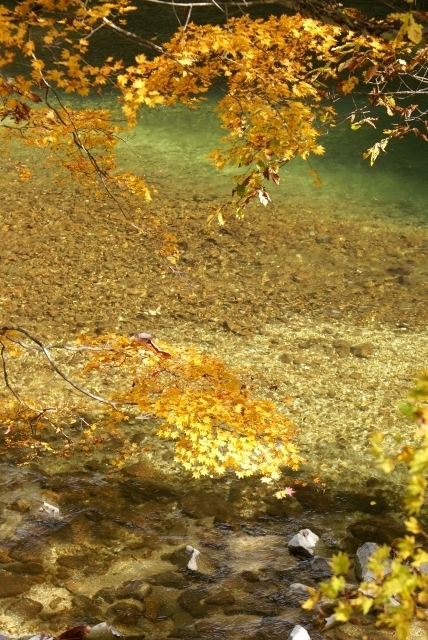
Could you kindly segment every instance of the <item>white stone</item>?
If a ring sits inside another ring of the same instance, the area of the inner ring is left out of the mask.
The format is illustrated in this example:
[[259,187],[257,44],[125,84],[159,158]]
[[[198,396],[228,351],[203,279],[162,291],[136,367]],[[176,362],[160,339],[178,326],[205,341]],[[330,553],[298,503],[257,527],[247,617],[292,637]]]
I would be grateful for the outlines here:
[[325,625],[323,629],[323,631],[330,629],[337,626],[342,623],[340,623],[337,619],[335,615],[333,614],[325,619]]
[[309,529],[302,529],[295,535],[291,539],[288,544],[289,549],[293,550],[297,553],[301,553],[309,556],[313,555],[313,551],[319,539],[319,537]]
[[188,570],[198,571],[197,559],[201,552],[189,545],[188,546],[187,544],[186,549],[187,552],[192,554],[190,559],[187,565]]
[[310,640],[310,636],[305,628],[299,625],[296,625],[292,630],[289,636],[289,640]]
[[59,518],[60,517],[60,513],[59,508],[52,505],[46,502],[43,502],[42,507],[39,508],[39,511],[42,511],[53,517]]

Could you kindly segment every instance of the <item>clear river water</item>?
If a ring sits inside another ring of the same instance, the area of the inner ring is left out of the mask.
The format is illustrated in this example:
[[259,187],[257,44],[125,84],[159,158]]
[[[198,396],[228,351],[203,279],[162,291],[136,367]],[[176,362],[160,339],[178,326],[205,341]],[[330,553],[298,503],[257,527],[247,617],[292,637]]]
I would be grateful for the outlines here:
[[[294,624],[304,624],[314,638],[325,637],[318,615],[301,611],[289,585],[295,582],[314,585],[319,579],[308,563],[290,556],[285,543],[298,530],[308,526],[322,537],[316,554],[329,557],[340,548],[352,554],[367,538],[386,543],[401,533],[401,502],[406,472],[401,468],[385,479],[369,452],[371,432],[384,431],[386,446],[393,448],[397,437],[411,440],[413,429],[396,409],[427,362],[428,209],[427,204],[428,154],[426,144],[415,138],[395,141],[371,168],[361,155],[381,134],[370,129],[352,132],[344,125],[325,136],[326,155],[310,160],[323,182],[315,187],[305,162],[297,160],[283,170],[280,187],[271,189],[272,205],[251,207],[243,220],[229,219],[224,228],[206,220],[214,207],[230,196],[231,171],[217,172],[206,157],[222,135],[214,112],[215,94],[195,111],[182,106],[142,111],[138,125],[119,146],[118,165],[143,175],[158,192],[150,204],[142,203],[143,216],[154,215],[177,240],[181,258],[173,270],[156,251],[156,234],[136,232],[106,195],[98,199],[71,180],[57,182],[41,156],[25,148],[12,158],[4,157],[0,179],[2,198],[0,218],[1,322],[21,326],[48,342],[72,342],[78,334],[150,332],[166,343],[212,353],[252,378],[256,396],[272,399],[296,426],[295,442],[305,461],[298,473],[284,470],[284,482],[296,489],[294,497],[279,502],[258,479],[193,480],[174,463],[171,443],[157,439],[155,420],[130,420],[120,434],[103,432],[89,451],[79,447],[79,422],[67,428],[76,443],[74,453],[29,452],[14,435],[1,435],[0,632],[20,636],[46,631],[53,635],[79,624],[97,625],[105,620],[128,639],[177,637],[269,640],[287,637]],[[76,397],[36,357],[28,356],[23,364],[11,363],[11,379],[27,396],[37,399],[64,396],[71,404]],[[336,638],[386,635],[356,618]],[[202,550],[199,572],[187,570],[186,544]],[[125,437],[138,447],[122,469],[116,463]],[[16,158],[29,166],[38,165],[32,180],[22,183],[15,165]],[[72,376],[79,377],[79,360],[58,355]],[[43,500],[60,508],[59,518],[40,511]],[[61,452],[61,438],[51,432],[42,438]],[[97,409],[90,405],[85,416],[89,421],[97,417]],[[111,98],[92,98],[90,104],[104,106]],[[140,203],[131,199],[125,203],[131,213]],[[108,380],[97,380],[98,389],[108,389]],[[99,637],[113,637],[104,629]]]

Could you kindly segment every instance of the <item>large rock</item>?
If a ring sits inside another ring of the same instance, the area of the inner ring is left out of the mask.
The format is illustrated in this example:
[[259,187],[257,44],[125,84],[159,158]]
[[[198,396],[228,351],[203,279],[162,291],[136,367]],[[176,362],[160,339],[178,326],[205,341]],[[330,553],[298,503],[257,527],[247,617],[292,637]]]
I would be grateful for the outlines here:
[[151,576],[147,579],[150,584],[173,588],[178,589],[184,589],[188,584],[185,578],[181,575],[175,572],[171,571],[167,571]]
[[14,602],[6,609],[6,613],[13,616],[17,616],[26,620],[29,620],[35,617],[43,610],[43,606],[40,602],[24,597]]
[[113,625],[119,624],[130,625],[135,625],[140,617],[142,616],[143,611],[140,605],[135,604],[137,603],[123,600],[115,604],[108,609],[107,612],[108,619],[113,618]]
[[319,537],[309,529],[302,529],[295,535],[291,539],[288,544],[289,551],[294,555],[302,556],[307,557],[313,557],[314,548],[319,539]]
[[45,548],[39,541],[27,540],[13,547],[9,552],[9,556],[15,560],[25,563],[31,563],[42,564]]
[[330,566],[331,559],[326,558],[319,556],[314,556],[313,560],[310,563],[311,571],[315,578],[327,578],[333,575],[333,572]]
[[120,599],[124,599],[129,598],[138,600],[143,601],[151,593],[152,589],[151,585],[143,580],[131,580],[124,583],[116,589],[116,598]]
[[24,574],[31,575],[35,575],[44,573],[43,565],[36,563],[28,562],[30,563],[13,562],[15,563],[8,563],[3,565],[1,568],[11,573],[20,575]]
[[181,503],[181,507],[184,514],[190,517],[200,519],[211,516],[216,517],[222,521],[225,517],[227,522],[230,517],[231,506],[230,503],[221,497],[213,493],[209,493],[202,490],[196,490],[188,493],[184,496]]
[[14,575],[8,572],[0,571],[0,598],[4,598],[13,597],[21,594],[28,590],[33,585],[30,581],[23,577],[18,575]]
[[406,529],[400,524],[390,518],[376,517],[374,518],[367,518],[359,520],[348,527],[348,531],[350,531],[354,537],[364,542],[373,542],[381,544],[385,543],[390,544],[394,539],[406,536]]
[[201,602],[207,594],[207,590],[203,588],[201,589],[187,589],[178,597],[178,602],[184,611],[185,611],[195,618],[204,618],[208,616],[209,612],[209,607]]
[[[355,572],[357,579],[361,582],[372,582],[375,578],[373,572],[368,569],[367,566],[369,560],[373,554],[378,548],[378,544],[371,542],[366,542],[357,550],[355,560]],[[385,568],[384,575],[387,575],[391,571],[387,568]]]
[[234,595],[229,591],[225,589],[220,589],[206,598],[205,599],[205,603],[210,605],[221,606],[231,605],[235,604],[236,600]]

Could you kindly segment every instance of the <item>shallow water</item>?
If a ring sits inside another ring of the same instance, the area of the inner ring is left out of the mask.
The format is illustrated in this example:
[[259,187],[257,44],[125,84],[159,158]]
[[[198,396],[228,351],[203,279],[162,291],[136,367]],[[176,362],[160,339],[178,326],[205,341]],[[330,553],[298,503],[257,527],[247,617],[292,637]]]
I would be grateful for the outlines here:
[[[287,589],[292,582],[317,583],[307,566],[290,557],[284,546],[293,533],[308,525],[321,535],[320,556],[342,548],[352,553],[361,540],[348,527],[369,517],[398,517],[404,474],[400,469],[385,482],[368,452],[371,431],[384,430],[390,447],[395,433],[410,437],[412,430],[395,408],[426,363],[428,346],[426,297],[428,232],[426,213],[427,151],[420,140],[397,141],[372,169],[360,156],[373,141],[374,132],[337,129],[325,139],[326,156],[311,161],[324,183],[315,188],[303,162],[292,163],[283,171],[281,189],[272,189],[273,205],[250,209],[243,222],[231,218],[225,228],[206,223],[211,207],[229,196],[230,175],[216,172],[205,156],[221,134],[213,110],[214,98],[195,112],[181,106],[145,111],[118,154],[120,167],[141,172],[160,192],[143,210],[156,215],[178,239],[181,255],[176,272],[155,252],[157,237],[134,232],[108,198],[96,199],[72,182],[55,183],[42,164],[31,182],[21,183],[12,162],[5,159],[0,180],[3,195],[1,221],[2,324],[15,323],[50,341],[71,340],[80,332],[98,333],[148,331],[178,347],[191,345],[218,355],[235,367],[249,367],[256,394],[274,400],[296,425],[296,441],[306,461],[299,473],[285,473],[284,481],[297,489],[297,498],[280,503],[256,480],[194,481],[176,469],[170,444],[157,440],[155,423],[132,421],[122,431],[140,447],[132,461],[143,465],[118,471],[111,465],[122,443],[114,434],[94,450],[56,458],[41,452],[30,464],[21,448],[3,450],[2,482],[4,507],[0,549],[2,577],[19,574],[26,581],[20,594],[3,597],[0,626],[6,632],[64,631],[68,625],[109,621],[128,637],[241,638],[248,635],[258,640],[287,636],[295,622],[307,624],[314,637],[319,633],[315,617],[299,612]],[[30,357],[22,368],[12,369],[16,385],[37,395],[62,394],[76,400],[43,366]],[[138,578],[151,584],[150,600],[116,594],[116,588]],[[201,572],[196,575],[186,570],[188,544],[203,548]],[[61,519],[53,520],[38,511],[43,499],[60,507]],[[370,343],[369,358],[353,355],[352,347]],[[65,362],[77,377],[79,360]],[[391,528],[391,521],[378,520],[377,528]],[[19,158],[26,161],[32,156],[26,149]],[[129,199],[130,212],[141,203]],[[25,598],[44,605],[40,611]]]

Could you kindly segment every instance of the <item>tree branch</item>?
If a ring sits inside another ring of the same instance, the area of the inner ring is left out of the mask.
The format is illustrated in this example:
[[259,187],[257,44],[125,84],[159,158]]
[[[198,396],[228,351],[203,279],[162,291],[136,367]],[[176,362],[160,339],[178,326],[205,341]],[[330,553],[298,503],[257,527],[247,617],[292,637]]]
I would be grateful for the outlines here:
[[[119,411],[117,404],[93,393],[85,389],[70,379],[58,366],[54,360],[48,348],[39,340],[24,329],[17,327],[2,327],[0,331],[0,335],[2,335],[7,339],[13,341],[13,339],[7,335],[9,331],[12,331],[20,333],[24,335],[38,347],[41,352],[43,352],[51,367],[56,373],[72,387],[84,395],[96,401],[109,406],[116,411]],[[0,354],[3,360],[3,369],[5,372],[4,359],[4,344],[3,349]],[[8,384],[6,376],[6,385],[16,398],[17,397]],[[24,346],[22,342],[20,346]],[[18,397],[17,399],[21,402]]]

